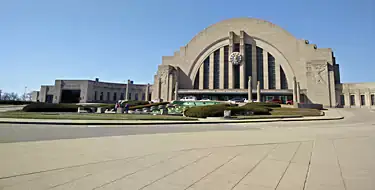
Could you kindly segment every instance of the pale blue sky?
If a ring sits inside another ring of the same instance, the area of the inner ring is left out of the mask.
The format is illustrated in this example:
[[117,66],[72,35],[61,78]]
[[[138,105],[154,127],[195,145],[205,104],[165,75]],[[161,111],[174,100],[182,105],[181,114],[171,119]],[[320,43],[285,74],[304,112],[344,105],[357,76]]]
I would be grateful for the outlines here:
[[69,79],[93,79],[97,77],[104,81],[123,82],[129,78],[138,83],[152,83],[157,67],[161,62],[162,56],[171,55],[182,46],[186,45],[196,34],[208,26],[225,19],[237,17],[254,17],[270,21],[282,27],[298,38],[307,39],[321,47],[328,47],[333,49],[341,69],[341,78],[343,82],[362,82],[375,81],[375,62],[373,57],[375,53],[375,0],[255,0],[238,0],[234,1],[208,0],[59,0],[0,0],[0,87],[3,91],[23,93],[25,85],[30,90],[38,90],[42,84],[53,84],[56,78]]

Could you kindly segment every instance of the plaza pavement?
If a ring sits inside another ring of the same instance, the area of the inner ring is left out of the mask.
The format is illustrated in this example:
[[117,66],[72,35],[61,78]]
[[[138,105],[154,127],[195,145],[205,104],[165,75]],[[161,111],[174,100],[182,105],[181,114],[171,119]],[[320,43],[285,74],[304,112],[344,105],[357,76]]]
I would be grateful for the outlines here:
[[128,136],[105,137],[29,142],[7,143],[0,144],[0,189],[8,190],[13,189],[154,189],[188,189],[192,190],[205,189],[221,190],[219,189],[290,190],[304,189],[311,190],[371,190],[375,189],[375,113],[367,109],[340,109],[340,113],[345,116],[345,120],[331,121],[287,122],[236,124],[248,128],[256,127],[260,130],[213,131],[201,132],[134,135]]

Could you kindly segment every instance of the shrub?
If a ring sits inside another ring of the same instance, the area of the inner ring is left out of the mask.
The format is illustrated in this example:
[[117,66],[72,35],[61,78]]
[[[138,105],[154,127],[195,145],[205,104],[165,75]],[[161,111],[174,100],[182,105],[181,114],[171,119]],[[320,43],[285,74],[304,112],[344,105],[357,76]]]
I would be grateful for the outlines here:
[[271,102],[251,102],[253,103],[248,103],[243,106],[250,107],[263,107],[274,108],[281,107],[281,105],[277,103]]
[[168,102],[158,102],[160,103],[155,103],[142,105],[130,106],[129,110],[141,109],[145,108],[149,108],[153,106],[159,107],[157,106],[161,105],[165,105],[170,103]]
[[74,104],[62,104],[44,103],[34,103],[28,105],[23,108],[23,111],[28,112],[77,112],[79,106]]
[[231,105],[225,104],[217,104],[215,105],[203,106],[191,107],[186,110],[185,111],[185,116],[192,117],[202,118],[211,117],[218,117],[223,116],[224,113],[223,112]]
[[224,115],[224,110],[231,110],[231,114],[234,115],[247,115],[251,113],[255,115],[268,115],[270,114],[270,110],[269,108],[252,106],[244,106],[240,107],[236,106],[232,106],[227,104],[216,104],[218,105],[201,106],[188,108],[185,112],[185,116],[192,117],[204,118],[209,117],[223,117]]
[[0,100],[0,104],[15,105],[24,105],[34,103],[30,101],[25,101],[13,100]]
[[126,104],[130,105],[128,106],[130,107],[142,105],[146,105],[150,103],[147,101],[146,101],[130,100],[128,101],[126,101],[121,104],[121,107],[125,107]]

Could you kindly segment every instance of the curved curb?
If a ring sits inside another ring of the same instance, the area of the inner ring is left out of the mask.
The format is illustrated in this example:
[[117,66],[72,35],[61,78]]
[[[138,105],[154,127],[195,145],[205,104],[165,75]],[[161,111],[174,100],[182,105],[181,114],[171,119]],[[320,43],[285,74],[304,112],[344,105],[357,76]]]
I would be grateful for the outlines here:
[[342,117],[320,118],[305,118],[301,119],[291,118],[278,119],[250,120],[233,120],[211,121],[181,121],[177,122],[173,121],[164,122],[166,123],[152,121],[144,122],[137,122],[133,123],[119,122],[108,123],[94,122],[53,122],[45,121],[47,122],[39,121],[1,121],[0,119],[0,124],[33,124],[56,125],[167,125],[190,124],[221,124],[250,123],[254,123],[277,122],[300,121],[320,121],[339,120],[344,119],[343,115]]

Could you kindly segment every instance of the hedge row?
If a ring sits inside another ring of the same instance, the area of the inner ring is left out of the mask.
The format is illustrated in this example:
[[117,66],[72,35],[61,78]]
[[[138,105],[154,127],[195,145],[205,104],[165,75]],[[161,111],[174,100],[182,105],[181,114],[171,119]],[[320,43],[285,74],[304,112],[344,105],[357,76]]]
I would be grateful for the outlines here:
[[130,105],[128,106],[130,107],[142,105],[146,105],[150,103],[147,101],[146,101],[130,100],[128,101],[126,101],[121,104],[121,107],[125,107],[126,104]]
[[13,100],[0,100],[0,104],[15,105],[24,105],[34,103],[30,101],[25,101]]
[[25,112],[77,112],[79,106],[74,104],[62,104],[44,103],[32,103],[34,104],[30,104],[24,107],[23,110]]
[[209,117],[223,117],[224,115],[224,110],[231,110],[231,114],[234,115],[246,115],[250,113],[250,112],[255,115],[269,115],[271,109],[265,107],[257,106],[251,105],[253,106],[243,106],[241,107],[233,106],[226,104],[219,104],[215,105],[203,106],[189,108],[184,112],[185,116],[190,117],[204,118]]
[[248,103],[243,106],[250,107],[261,107],[274,108],[281,107],[281,105],[277,103],[271,102],[250,102],[252,103]]
[[145,108],[149,108],[153,106],[156,106],[169,104],[169,102],[160,102],[158,103],[154,103],[142,105],[132,106],[130,106],[129,110],[141,109]]

